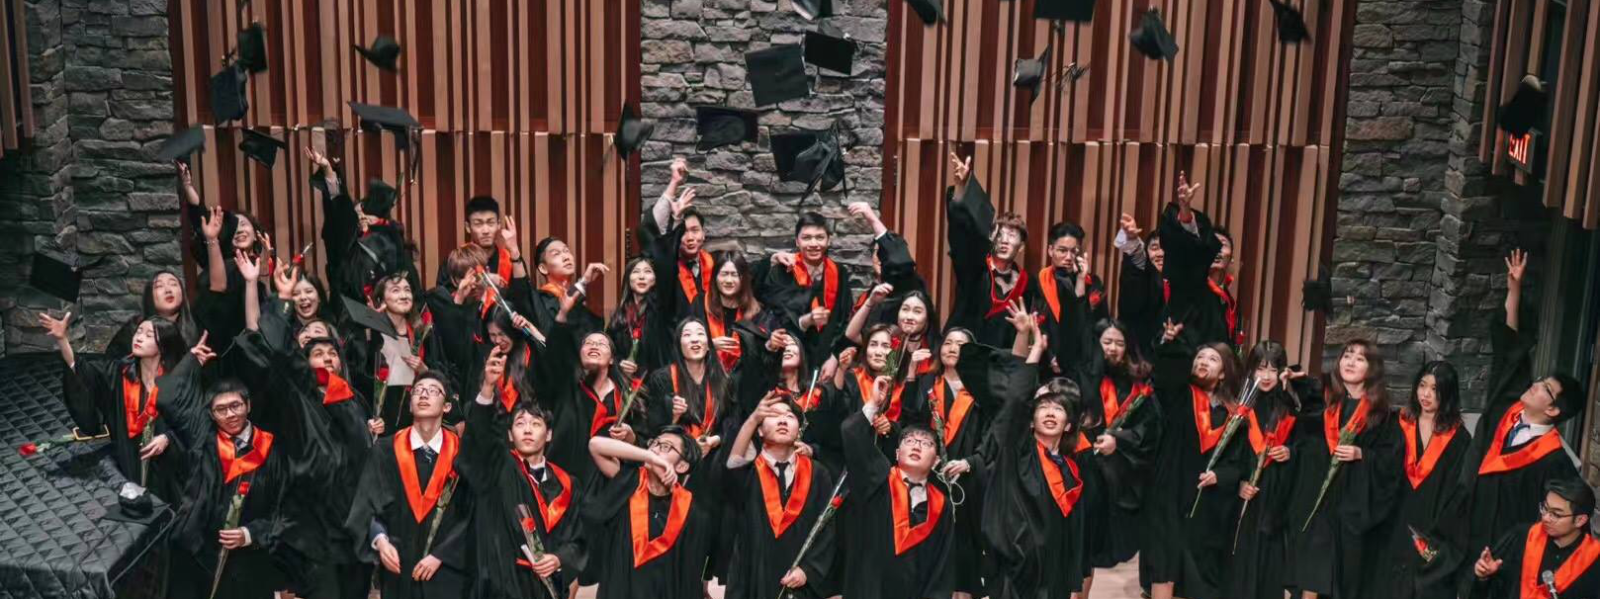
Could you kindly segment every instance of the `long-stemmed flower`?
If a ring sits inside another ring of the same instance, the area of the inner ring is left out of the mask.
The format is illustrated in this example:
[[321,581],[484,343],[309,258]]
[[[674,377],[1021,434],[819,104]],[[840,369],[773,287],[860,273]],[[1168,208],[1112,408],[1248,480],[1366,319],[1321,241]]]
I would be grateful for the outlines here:
[[[1231,413],[1225,427],[1222,437],[1214,448],[1207,465],[1203,472],[1208,472],[1214,469],[1223,453],[1244,420],[1244,415],[1252,406],[1257,394],[1257,378],[1251,377],[1241,391],[1241,395],[1235,408]],[[1203,493],[1198,492],[1188,517],[1192,518],[1196,515]]]
[[[239,483],[236,494],[232,498],[225,520],[224,530],[230,530],[238,528],[242,510],[242,506],[250,488],[250,480],[246,479]],[[208,599],[214,598],[219,587],[229,553],[229,548],[220,548],[212,585]]]
[[[809,531],[800,549],[785,574],[799,567],[801,561],[814,543],[816,536],[842,505],[844,498],[844,485],[849,471],[844,471],[840,476],[832,492],[828,503]],[[784,588],[780,592],[777,599],[790,599],[794,596],[793,589]]]
[[[517,508],[519,514],[521,527],[524,537],[524,542],[530,559],[529,564],[530,566],[546,553],[536,531],[536,526],[530,508],[525,504],[519,504]],[[554,598],[558,596],[553,585],[549,579],[534,572],[536,576],[544,586],[550,597]]]

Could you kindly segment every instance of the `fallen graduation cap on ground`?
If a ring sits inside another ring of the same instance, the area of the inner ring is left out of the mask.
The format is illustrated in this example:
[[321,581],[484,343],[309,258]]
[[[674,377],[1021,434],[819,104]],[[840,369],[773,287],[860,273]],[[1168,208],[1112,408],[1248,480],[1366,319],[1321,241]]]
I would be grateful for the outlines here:
[[401,51],[401,46],[390,36],[380,36],[375,38],[369,47],[354,45],[354,49],[367,61],[382,70],[391,71],[396,70],[396,63]]

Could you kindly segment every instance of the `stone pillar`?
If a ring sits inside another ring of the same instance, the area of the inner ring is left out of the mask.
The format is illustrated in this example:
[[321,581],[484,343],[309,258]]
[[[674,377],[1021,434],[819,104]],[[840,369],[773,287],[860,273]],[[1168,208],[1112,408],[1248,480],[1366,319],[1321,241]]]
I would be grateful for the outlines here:
[[[0,276],[17,283],[24,279],[31,253],[39,250],[98,264],[87,272],[76,312],[75,342],[86,351],[98,351],[123,321],[137,313],[144,282],[160,268],[181,269],[178,206],[173,166],[154,160],[155,150],[172,131],[173,99],[166,2],[159,0],[28,0],[25,5],[29,38],[30,74],[38,134],[29,147],[0,163],[0,263]],[[59,302],[12,284],[0,296],[6,331],[5,351],[51,350],[55,345],[38,329],[33,314],[42,307],[59,307]]]
[[[754,108],[743,53],[780,44],[801,43],[804,32],[818,28],[795,13],[788,0],[679,0],[642,4],[642,115],[657,124],[653,139],[643,147],[642,201],[647,214],[669,179],[669,165],[674,156],[687,156],[694,174],[710,181],[698,186],[697,205],[707,218],[708,237],[714,243],[733,241],[753,256],[793,246],[793,227],[799,210],[817,211],[837,222],[832,257],[849,267],[860,285],[870,276],[870,259],[865,252],[871,232],[843,210],[850,201],[866,201],[877,206],[882,180],[882,139],[887,8],[883,1],[833,0],[835,15],[826,19],[859,42],[853,75],[847,79],[830,73],[812,79],[813,96],[761,109],[759,142],[727,146],[702,154],[695,151],[694,105],[721,105],[746,109]],[[779,181],[768,137],[791,129],[823,130],[839,120],[846,157],[846,181],[842,188],[812,196],[802,208],[796,204],[805,184]]]

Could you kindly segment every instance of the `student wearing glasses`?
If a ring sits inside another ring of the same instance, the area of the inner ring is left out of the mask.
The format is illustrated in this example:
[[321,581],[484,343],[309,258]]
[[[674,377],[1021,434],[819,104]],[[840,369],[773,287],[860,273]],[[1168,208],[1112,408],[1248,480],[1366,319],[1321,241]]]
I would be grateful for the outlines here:
[[585,507],[585,523],[591,525],[591,546],[600,559],[598,599],[654,599],[660,597],[698,597],[704,594],[702,579],[716,529],[713,509],[720,500],[716,479],[719,468],[701,468],[702,449],[688,429],[677,425],[666,425],[645,449],[608,436],[590,438],[589,451],[601,477],[594,496]]
[[1484,547],[1472,567],[1471,599],[1486,599],[1492,597],[1600,597],[1600,568],[1594,567],[1600,555],[1600,542],[1589,532],[1591,515],[1595,507],[1595,493],[1580,479],[1572,477],[1553,480],[1546,484],[1544,501],[1538,504],[1539,521],[1529,526],[1516,526],[1505,532],[1493,547]]

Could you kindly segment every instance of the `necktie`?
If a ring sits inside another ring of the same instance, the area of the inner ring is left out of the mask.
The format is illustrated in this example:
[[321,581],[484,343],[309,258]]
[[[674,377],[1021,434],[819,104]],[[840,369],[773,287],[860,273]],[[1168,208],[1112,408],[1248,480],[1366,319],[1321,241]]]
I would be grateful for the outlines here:
[[433,464],[437,456],[437,452],[429,446],[424,445],[420,450],[422,452],[422,456],[425,462],[431,465]]
[[777,479],[781,500],[786,503],[789,497],[790,489],[785,476],[787,470],[790,465],[788,462],[779,462],[773,465],[775,466]]
[[233,440],[235,447],[235,456],[241,456],[249,454],[253,449],[253,447],[248,440],[242,436],[235,436]]
[[[908,499],[912,504],[910,519],[913,526],[922,524],[927,518],[927,503],[925,495],[925,488],[924,484],[906,480]],[[915,491],[924,490],[924,496],[921,502],[916,501],[917,497]]]
[[1514,442],[1518,435],[1521,431],[1529,429],[1530,427],[1527,423],[1523,422],[1519,419],[1518,423],[1512,427],[1503,442],[1503,448],[1510,448],[1516,445]]
[[1012,283],[1016,275],[1015,271],[1009,271],[1003,272],[996,270],[993,273],[993,277],[996,283],[1009,287]]
[[542,483],[545,479],[546,468],[543,465],[538,467],[535,467],[530,470],[530,477],[537,483]]

